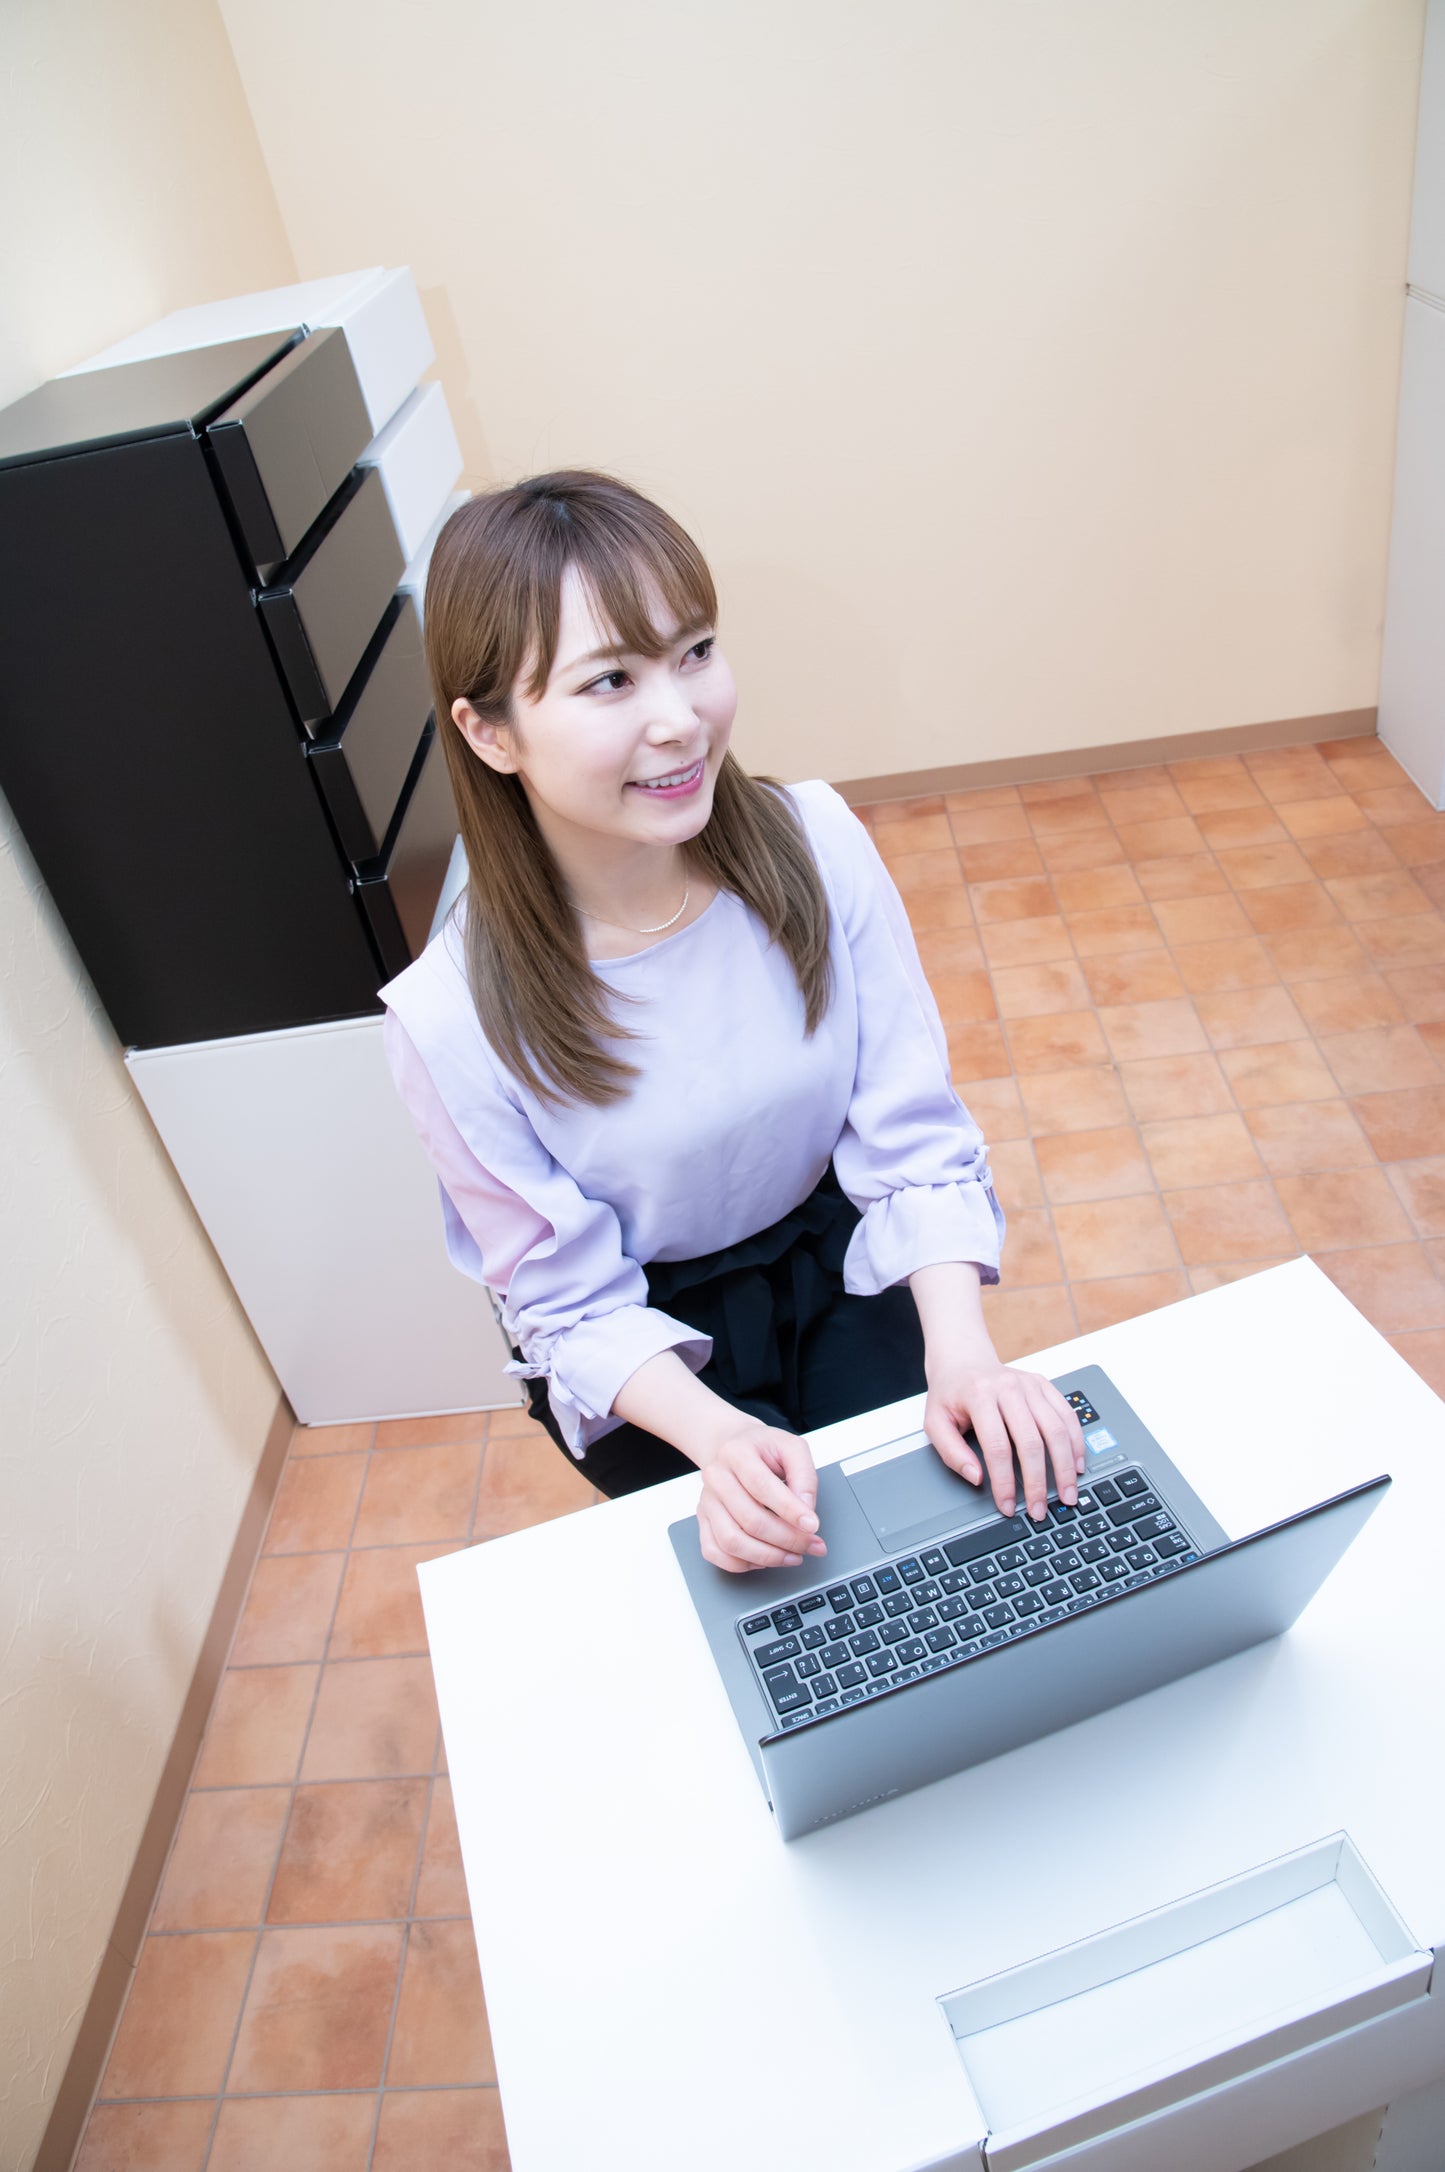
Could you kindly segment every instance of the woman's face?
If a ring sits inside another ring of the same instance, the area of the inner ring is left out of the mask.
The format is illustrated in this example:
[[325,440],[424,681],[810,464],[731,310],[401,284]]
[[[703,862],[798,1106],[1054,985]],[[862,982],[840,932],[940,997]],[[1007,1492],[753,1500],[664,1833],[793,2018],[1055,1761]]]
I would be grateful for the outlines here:
[[616,634],[597,618],[589,588],[575,567],[562,578],[557,652],[544,692],[533,700],[519,681],[513,692],[511,726],[490,725],[464,700],[453,705],[453,718],[479,756],[495,768],[520,777],[548,843],[565,848],[569,833],[585,832],[632,843],[677,846],[698,835],[709,819],[717,773],[726,750],[736,706],[734,681],[709,626],[667,626],[664,615],[654,622],[670,639],[658,659],[619,652]]

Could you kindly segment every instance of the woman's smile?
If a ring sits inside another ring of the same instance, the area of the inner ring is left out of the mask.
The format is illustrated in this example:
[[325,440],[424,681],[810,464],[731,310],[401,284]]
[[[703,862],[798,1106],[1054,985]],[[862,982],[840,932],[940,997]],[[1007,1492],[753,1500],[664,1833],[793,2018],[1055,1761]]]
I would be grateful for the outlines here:
[[705,757],[699,757],[690,767],[670,772],[658,778],[629,780],[628,788],[640,790],[656,796],[672,799],[690,796],[701,787],[705,770]]

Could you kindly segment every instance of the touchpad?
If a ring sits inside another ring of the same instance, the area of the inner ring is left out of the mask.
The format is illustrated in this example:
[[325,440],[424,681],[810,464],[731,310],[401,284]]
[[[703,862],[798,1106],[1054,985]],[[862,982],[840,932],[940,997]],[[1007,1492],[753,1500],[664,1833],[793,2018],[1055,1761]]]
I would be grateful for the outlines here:
[[998,1513],[987,1486],[976,1489],[948,1468],[921,1431],[842,1462],[840,1468],[883,1549],[894,1552],[916,1546],[935,1536],[995,1517]]

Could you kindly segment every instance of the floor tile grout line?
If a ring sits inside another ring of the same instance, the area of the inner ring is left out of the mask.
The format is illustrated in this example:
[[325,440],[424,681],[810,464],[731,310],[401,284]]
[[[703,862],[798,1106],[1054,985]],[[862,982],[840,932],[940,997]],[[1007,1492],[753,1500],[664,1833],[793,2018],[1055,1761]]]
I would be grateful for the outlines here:
[[[388,2085],[388,2072],[408,1962],[416,1909],[436,1787],[436,1764],[441,1744],[441,1728],[439,1718],[433,1748],[433,1769],[428,1781],[423,1821],[413,1873],[403,1937],[401,1957],[381,2062],[374,2119],[366,2160],[366,2172],[371,2172],[378,2139],[384,2094]],[[479,1458],[478,1487],[480,1483],[481,1460]],[[468,1917],[444,1919],[471,1921]]]
[[326,1664],[355,1530],[372,1465],[376,1427],[372,1428],[372,1442],[367,1448],[343,1556],[342,1570],[337,1584],[306,1721],[289,1791],[289,1798],[269,1876],[217,2096],[216,2105],[199,2171],[208,2168],[253,1982],[257,1962],[280,1864],[295,1812],[296,1798],[325,1672]]
[[[230,2093],[227,2102],[268,2102],[276,2099],[345,2098],[364,2098],[376,2093],[370,2086],[313,2089],[243,2090]],[[499,2090],[499,2082],[410,2083],[390,2085],[385,2094],[425,2095],[457,2091],[482,2092]],[[168,2096],[129,2096],[104,2100],[107,2106],[144,2106],[194,2103],[203,2104],[212,2100],[209,2092],[191,2092]],[[315,2168],[305,2167],[301,2172],[315,2172]],[[280,2172],[289,2172],[289,2168],[282,2167]]]
[[[262,1917],[250,1922],[191,1926],[152,1933],[157,1940],[171,1941],[222,1934],[233,1935],[265,1930],[285,1932],[324,1930],[334,1928],[391,1928],[412,1921],[469,1921],[469,1916],[460,1910],[417,1916],[411,1907],[395,1915],[345,1916],[271,1922]],[[407,1777],[428,1785],[440,1774],[418,1773]]]

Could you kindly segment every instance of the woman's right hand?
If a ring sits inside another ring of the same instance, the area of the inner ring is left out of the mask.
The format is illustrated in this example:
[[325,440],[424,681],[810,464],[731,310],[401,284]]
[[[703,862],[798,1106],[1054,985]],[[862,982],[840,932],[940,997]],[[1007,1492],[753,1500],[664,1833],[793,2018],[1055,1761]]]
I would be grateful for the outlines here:
[[704,1451],[688,1448],[702,1470],[702,1490],[697,1513],[703,1557],[718,1568],[737,1573],[760,1567],[797,1567],[805,1556],[825,1555],[816,1513],[817,1476],[807,1444],[802,1438],[733,1412],[734,1420]]

